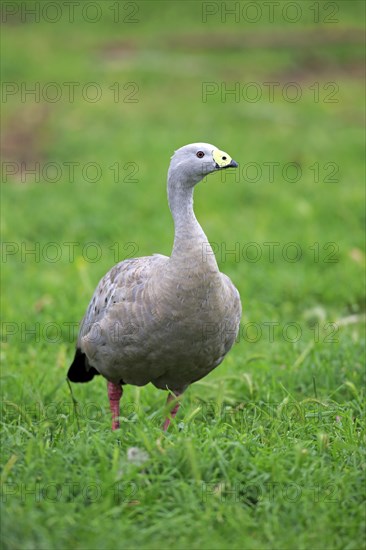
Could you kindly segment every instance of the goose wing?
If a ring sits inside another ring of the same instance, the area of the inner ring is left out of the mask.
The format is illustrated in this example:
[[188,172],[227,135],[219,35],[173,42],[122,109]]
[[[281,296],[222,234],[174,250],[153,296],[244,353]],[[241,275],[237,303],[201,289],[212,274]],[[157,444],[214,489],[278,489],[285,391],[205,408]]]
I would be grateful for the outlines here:
[[169,258],[159,254],[125,260],[114,266],[99,282],[92,297],[80,326],[75,357],[74,361],[69,370],[68,376],[71,381],[83,382],[91,380],[95,374],[102,374],[111,379],[112,372],[111,363],[115,363],[115,357],[118,352],[122,358],[124,352],[131,357],[143,345],[144,331],[151,324],[154,313],[154,300],[151,296],[149,286],[152,276],[164,268]]

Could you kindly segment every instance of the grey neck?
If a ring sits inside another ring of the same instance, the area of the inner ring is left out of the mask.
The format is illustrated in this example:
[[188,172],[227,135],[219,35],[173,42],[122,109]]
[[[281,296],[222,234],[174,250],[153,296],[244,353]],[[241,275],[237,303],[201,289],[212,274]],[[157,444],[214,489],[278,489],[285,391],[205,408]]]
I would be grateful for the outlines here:
[[195,216],[193,208],[193,196],[194,184],[190,185],[177,179],[172,177],[174,175],[169,172],[168,179],[168,201],[174,222],[175,229],[174,242],[171,258],[174,263],[176,262],[188,268],[193,264],[197,266],[204,264],[207,269],[218,271],[217,262],[203,230]]
[[175,230],[175,237],[182,238],[189,236],[190,234],[194,235],[202,230],[195,216],[193,209],[193,187],[183,186],[176,183],[174,185],[169,182],[168,185],[168,201],[174,222]]

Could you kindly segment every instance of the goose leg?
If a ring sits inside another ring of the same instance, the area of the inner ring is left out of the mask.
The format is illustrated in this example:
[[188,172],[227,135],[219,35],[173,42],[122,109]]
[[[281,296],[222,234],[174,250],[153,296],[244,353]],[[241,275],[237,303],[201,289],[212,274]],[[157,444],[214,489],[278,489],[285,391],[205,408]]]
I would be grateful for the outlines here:
[[[168,428],[171,422],[175,417],[177,413],[180,406],[180,404],[177,400],[177,402],[174,406],[169,415],[166,419],[163,425],[163,431],[167,431]],[[175,393],[175,398],[170,392],[168,395],[166,404],[168,405],[171,401],[173,401],[181,395],[180,393]]]
[[118,418],[120,415],[120,401],[123,392],[122,388],[120,384],[115,384],[109,381],[108,382],[107,386],[108,390],[108,396],[111,410],[112,414],[112,430],[116,430],[120,427]]

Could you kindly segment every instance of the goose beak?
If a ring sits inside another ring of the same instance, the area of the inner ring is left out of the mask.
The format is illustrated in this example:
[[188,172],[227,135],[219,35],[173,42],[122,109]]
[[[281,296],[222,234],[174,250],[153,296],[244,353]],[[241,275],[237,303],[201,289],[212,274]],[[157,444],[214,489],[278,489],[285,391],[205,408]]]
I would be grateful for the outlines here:
[[238,167],[238,163],[234,160],[226,153],[222,151],[218,150],[214,150],[213,153],[213,158],[215,162],[215,167],[217,170],[227,168],[234,168]]

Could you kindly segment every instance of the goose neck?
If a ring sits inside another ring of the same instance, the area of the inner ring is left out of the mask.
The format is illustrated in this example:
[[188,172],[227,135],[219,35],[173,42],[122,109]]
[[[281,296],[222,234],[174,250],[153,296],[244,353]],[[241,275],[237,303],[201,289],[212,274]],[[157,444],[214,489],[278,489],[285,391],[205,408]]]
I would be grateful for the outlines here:
[[195,230],[199,225],[195,216],[193,208],[193,188],[191,187],[180,185],[168,185],[168,200],[175,227],[175,233],[182,234],[190,230]]
[[193,192],[194,186],[188,186],[176,181],[173,182],[168,179],[168,200],[174,223],[175,232],[174,239],[174,243],[171,258],[174,264],[178,263],[181,269],[189,269],[193,268],[218,271],[216,260],[206,236],[195,216],[193,208]]

